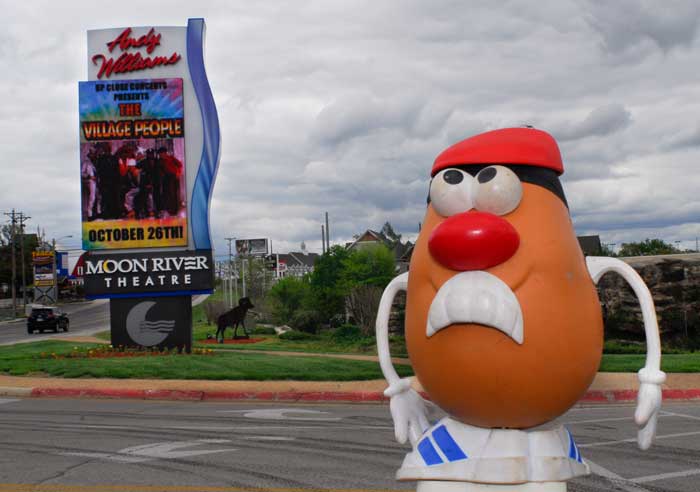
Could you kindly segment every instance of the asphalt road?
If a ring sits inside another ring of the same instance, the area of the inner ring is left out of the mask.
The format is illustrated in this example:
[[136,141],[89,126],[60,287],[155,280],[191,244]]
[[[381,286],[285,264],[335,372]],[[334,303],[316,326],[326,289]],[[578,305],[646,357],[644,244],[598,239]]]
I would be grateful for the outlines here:
[[[400,483],[392,479],[408,448],[395,443],[387,405],[336,405],[252,404],[98,400],[5,399],[0,404],[0,492],[21,490],[101,492],[122,490],[137,491],[237,491],[261,488],[278,492],[301,492],[308,489],[414,490],[415,482]],[[700,404],[667,404],[659,421],[659,438],[650,451],[641,452],[633,441],[636,433],[632,420],[633,406],[600,406],[573,409],[560,420],[568,426],[596,474],[570,482],[568,492],[649,491],[675,491],[696,492],[700,490]]]
[[[100,331],[109,330],[109,303],[104,300],[65,304],[60,307],[68,314],[70,322],[69,333],[76,335],[91,335]],[[35,333],[31,335],[27,333],[26,320],[22,319],[16,321],[0,322],[0,345],[4,345],[49,339],[56,336],[66,336],[62,331],[57,334],[43,334]]]

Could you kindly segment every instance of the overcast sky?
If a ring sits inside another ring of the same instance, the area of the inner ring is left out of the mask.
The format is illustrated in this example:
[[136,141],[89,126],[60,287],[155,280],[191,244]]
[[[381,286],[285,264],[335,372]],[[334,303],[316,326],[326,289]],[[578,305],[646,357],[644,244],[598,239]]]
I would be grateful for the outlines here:
[[212,230],[218,254],[225,251],[224,237],[270,237],[277,252],[296,251],[304,240],[311,251],[320,251],[320,228],[325,210],[330,214],[332,243],[342,243],[368,228],[379,229],[386,220],[407,238],[414,238],[424,213],[430,169],[436,155],[455,142],[485,130],[527,124],[549,131],[559,141],[565,165],[564,184],[577,234],[599,234],[607,244],[657,237],[693,249],[700,232],[700,43],[698,39],[699,1],[680,1],[382,1],[252,2],[248,1],[88,2],[45,2],[0,0],[0,211],[16,208],[32,216],[30,230],[40,225],[50,237],[75,236],[60,242],[67,246],[79,246],[80,216],[77,97],[78,81],[87,79],[86,30],[108,27],[186,25],[188,17],[204,17],[207,23],[206,64],[223,131],[221,161],[212,204]]

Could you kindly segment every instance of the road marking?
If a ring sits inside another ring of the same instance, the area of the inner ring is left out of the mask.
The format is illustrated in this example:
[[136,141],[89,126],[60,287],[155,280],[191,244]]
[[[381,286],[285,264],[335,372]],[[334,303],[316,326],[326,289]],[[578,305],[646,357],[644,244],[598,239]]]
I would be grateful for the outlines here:
[[201,439],[193,441],[184,441],[155,443],[125,448],[113,453],[69,452],[57,453],[64,456],[74,456],[100,459],[119,462],[134,463],[154,460],[159,459],[176,459],[215,453],[235,451],[236,449],[232,448],[201,450],[179,450],[188,447],[199,446],[203,444],[219,444],[232,442],[230,440],[222,439]]
[[564,425],[569,425],[589,423],[610,422],[614,421],[633,420],[633,417],[627,416],[628,417],[609,418],[595,419],[564,422]]
[[[329,412],[306,409],[292,408],[280,408],[278,409],[266,409],[244,410],[222,410],[218,413],[243,413],[243,416],[247,418],[269,420],[284,420],[307,421],[336,421],[343,420],[339,417],[322,417],[319,415],[327,415],[331,413]],[[296,414],[309,415],[306,417],[299,417],[286,414]]]
[[0,398],[0,404],[13,403],[11,402],[21,401],[18,399],[4,398]]
[[662,412],[668,416],[672,416],[684,418],[695,420],[700,420],[700,416],[691,415],[678,413],[672,412]]
[[[623,417],[595,419],[574,421],[564,422],[564,425],[568,425],[590,423],[608,422],[617,421],[623,421],[628,420],[632,422],[634,418],[631,414],[630,416]],[[680,414],[665,412],[661,412],[657,417],[681,417],[696,418],[700,421],[700,417],[694,417]]]
[[621,476],[612,471],[597,464],[587,459],[585,461],[589,466],[593,474],[606,478],[619,488],[627,492],[648,492],[647,489],[638,486]]
[[679,478],[691,476],[700,474],[700,469],[685,470],[687,471],[672,472],[652,475],[631,479],[632,482],[639,483],[643,483],[655,481],[662,480],[670,478]]
[[230,431],[263,430],[328,430],[351,430],[355,429],[374,430],[394,430],[393,426],[350,425],[330,426],[295,425],[291,424],[283,426],[276,425],[235,426],[157,426],[152,428],[157,429],[188,430],[211,431]]
[[246,487],[228,487],[194,486],[124,485],[92,485],[34,484],[0,484],[0,492],[73,492],[77,491],[88,492],[121,492],[127,490],[131,492],[399,492],[392,489],[331,489],[309,488],[268,488]]
[[244,440],[267,441],[293,441],[297,439],[293,437],[277,436],[247,436],[241,438]]
[[74,428],[97,429],[108,430],[112,429],[117,430],[129,429],[133,429],[133,427],[125,426],[112,425],[86,424],[63,424],[59,427],[66,428]]
[[240,487],[194,486],[140,485],[76,485],[54,484],[16,484],[6,483],[0,485],[0,492],[122,492],[127,490],[131,492],[401,492],[395,489],[333,489],[311,488],[274,488]]
[[[629,439],[620,440],[612,441],[606,441],[594,443],[578,444],[578,448],[586,448],[617,444],[626,443],[637,442],[637,438],[633,438]],[[700,435],[700,431],[694,431],[696,432],[678,433],[676,434],[660,435],[655,436],[655,440],[665,439],[679,437],[691,436],[696,435]]]

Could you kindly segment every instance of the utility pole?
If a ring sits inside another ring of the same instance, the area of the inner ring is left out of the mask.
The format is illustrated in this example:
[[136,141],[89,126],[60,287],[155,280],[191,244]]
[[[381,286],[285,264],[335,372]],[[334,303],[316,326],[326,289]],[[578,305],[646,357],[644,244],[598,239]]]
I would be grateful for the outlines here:
[[329,221],[328,212],[325,212],[325,222],[326,242],[326,250],[330,252],[330,242],[329,225]]
[[16,233],[15,235],[16,219],[16,214],[14,208],[11,213],[5,213],[5,215],[11,218],[11,259],[12,281],[12,290],[11,288],[12,296],[13,316],[16,316],[17,305],[16,288],[16,276],[15,241]]
[[321,226],[322,250],[322,253],[325,254],[326,250],[325,231],[323,223]]
[[32,217],[26,216],[21,212],[17,215],[19,215],[20,230],[21,266],[22,291],[23,303],[23,309],[26,313],[27,297],[26,292],[26,288],[25,257],[25,246],[24,223]]
[[228,278],[228,285],[226,289],[225,295],[228,300],[228,304],[229,308],[233,308],[233,294],[232,283],[233,279],[232,256],[232,242],[236,239],[233,237],[224,238],[228,243],[228,256],[229,254],[227,274]]
[[246,277],[245,279],[246,271],[245,272],[246,268],[245,269],[246,263],[245,258],[241,258],[241,267],[242,285],[242,289],[243,297],[246,297]]

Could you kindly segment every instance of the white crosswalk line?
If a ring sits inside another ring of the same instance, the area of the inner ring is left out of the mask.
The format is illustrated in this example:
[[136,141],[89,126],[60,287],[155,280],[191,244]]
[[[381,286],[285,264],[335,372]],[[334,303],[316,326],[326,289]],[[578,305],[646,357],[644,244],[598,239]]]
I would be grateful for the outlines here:
[[236,451],[236,448],[184,450],[181,449],[196,446],[200,446],[204,444],[221,444],[231,442],[230,440],[224,439],[200,439],[191,441],[161,442],[130,447],[122,449],[113,454],[107,453],[71,452],[62,452],[57,454],[65,456],[75,456],[93,458],[119,462],[133,463],[161,459],[175,459],[216,453]]

